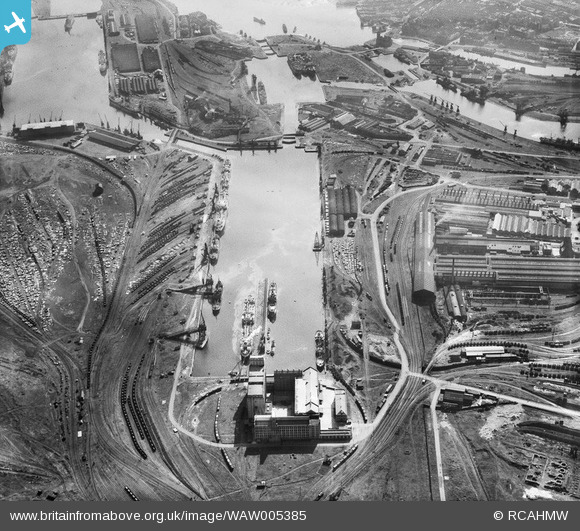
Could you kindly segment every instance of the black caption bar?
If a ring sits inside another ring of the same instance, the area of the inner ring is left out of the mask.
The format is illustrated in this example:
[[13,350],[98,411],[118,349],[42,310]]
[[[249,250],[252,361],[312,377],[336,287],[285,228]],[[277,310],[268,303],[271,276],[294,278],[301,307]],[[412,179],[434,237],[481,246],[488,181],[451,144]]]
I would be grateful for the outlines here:
[[233,503],[217,502],[175,503],[171,502],[128,503],[116,502],[85,502],[49,503],[5,502],[0,505],[0,528],[12,530],[40,530],[56,528],[60,530],[96,529],[151,530],[174,529],[233,529],[237,528],[268,529],[318,529],[329,531],[333,528],[360,531],[364,528],[389,529],[483,529],[490,531],[509,529],[570,529],[580,529],[580,505],[573,502],[455,502],[442,503],[422,502],[304,502]]

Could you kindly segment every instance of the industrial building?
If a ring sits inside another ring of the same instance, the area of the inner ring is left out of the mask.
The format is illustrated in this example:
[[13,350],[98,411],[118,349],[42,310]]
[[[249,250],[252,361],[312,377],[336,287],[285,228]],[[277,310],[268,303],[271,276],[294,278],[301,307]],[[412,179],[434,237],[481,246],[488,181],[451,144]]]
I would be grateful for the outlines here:
[[71,135],[75,133],[75,125],[73,120],[62,120],[60,121],[54,121],[24,124],[17,133],[17,138],[23,140],[30,140]]
[[433,213],[427,210],[423,210],[419,214],[416,225],[414,253],[414,266],[413,285],[412,302],[420,306],[427,306],[433,303],[436,297],[436,289],[434,271],[434,261],[432,253],[435,222]]
[[351,438],[351,428],[345,425],[348,419],[348,405],[344,389],[331,389],[321,384],[317,370],[311,367],[304,370],[287,370],[275,371],[273,376],[268,376],[258,367],[251,366],[247,387],[246,403],[248,418],[253,424],[254,440],[258,442],[282,442],[288,440],[313,440],[322,439],[347,440]]
[[501,362],[517,360],[518,356],[514,353],[506,352],[504,346],[490,345],[488,346],[467,346],[461,349],[461,357],[469,361],[481,363],[490,362]]

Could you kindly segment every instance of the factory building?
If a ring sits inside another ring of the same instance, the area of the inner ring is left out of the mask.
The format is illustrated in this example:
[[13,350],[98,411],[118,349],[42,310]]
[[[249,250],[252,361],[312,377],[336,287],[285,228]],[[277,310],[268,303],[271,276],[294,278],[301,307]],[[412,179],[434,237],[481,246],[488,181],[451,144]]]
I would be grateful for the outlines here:
[[436,256],[434,269],[437,282],[444,285],[455,282],[477,286],[500,287],[520,287],[541,286],[556,291],[571,292],[580,288],[580,262],[573,258],[563,258],[556,256],[524,256],[506,254],[489,256],[475,255],[463,255],[459,256],[441,255]]
[[420,306],[426,306],[432,304],[435,300],[436,289],[434,271],[433,241],[434,231],[434,214],[426,210],[422,210],[419,214],[416,225],[415,237],[414,260],[414,268],[412,302]]
[[17,133],[17,138],[23,140],[30,140],[63,136],[75,134],[75,125],[73,120],[62,120],[60,121],[56,121],[33,123],[24,124]]
[[249,419],[253,422],[254,440],[258,442],[282,442],[288,440],[351,439],[351,428],[344,425],[348,419],[348,407],[345,391],[340,389],[330,389],[320,383],[318,371],[311,367],[304,370],[289,370],[275,371],[273,376],[252,369],[249,374],[246,399],[246,405]]

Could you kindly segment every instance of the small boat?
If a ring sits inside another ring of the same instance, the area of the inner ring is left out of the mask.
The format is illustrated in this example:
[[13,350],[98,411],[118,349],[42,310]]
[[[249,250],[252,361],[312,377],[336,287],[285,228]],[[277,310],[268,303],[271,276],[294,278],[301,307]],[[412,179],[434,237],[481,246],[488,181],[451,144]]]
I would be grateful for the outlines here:
[[313,247],[313,251],[315,252],[319,252],[322,250],[323,246],[319,237],[319,236],[318,232],[316,232]]

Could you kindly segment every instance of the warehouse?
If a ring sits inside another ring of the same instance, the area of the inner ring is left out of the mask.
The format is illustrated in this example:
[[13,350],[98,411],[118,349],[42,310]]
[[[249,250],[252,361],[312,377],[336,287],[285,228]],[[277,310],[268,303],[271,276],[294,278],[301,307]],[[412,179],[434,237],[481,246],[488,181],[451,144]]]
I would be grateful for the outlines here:
[[491,346],[468,346],[463,348],[461,352],[462,357],[469,359],[477,358],[496,357],[505,353],[505,348],[502,346],[489,345]]
[[345,221],[352,219],[356,219],[358,215],[358,206],[356,193],[353,187],[349,186],[343,188],[333,188],[327,187],[324,192],[325,215],[327,223],[327,235],[330,237],[340,237],[344,236],[345,230]]
[[75,126],[73,120],[66,120],[62,121],[55,121],[23,124],[17,134],[17,139],[29,140],[52,137],[72,135],[75,131]]
[[134,139],[108,130],[98,128],[97,130],[89,132],[89,139],[93,142],[120,150],[130,152],[139,144],[139,140]]

